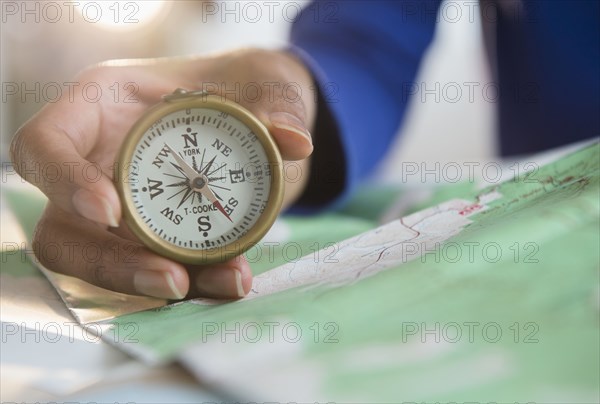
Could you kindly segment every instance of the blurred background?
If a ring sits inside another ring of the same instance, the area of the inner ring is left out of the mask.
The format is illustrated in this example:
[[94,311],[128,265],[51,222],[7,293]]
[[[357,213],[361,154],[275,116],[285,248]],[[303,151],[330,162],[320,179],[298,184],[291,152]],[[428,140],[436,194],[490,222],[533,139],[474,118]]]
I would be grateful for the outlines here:
[[[8,161],[8,147],[11,137],[19,127],[47,102],[56,99],[58,89],[85,66],[109,59],[193,55],[245,46],[275,48],[285,46],[293,18],[301,7],[305,7],[310,1],[165,1],[161,0],[129,1],[2,1],[2,17],[0,62],[2,87],[1,126],[2,162]],[[472,1],[447,1],[441,6],[435,41],[426,56],[417,83],[425,89],[438,89],[438,96],[412,97],[408,115],[394,148],[379,172],[384,178],[395,172],[394,165],[407,160],[415,162],[484,161],[494,156],[494,104],[477,90],[474,97],[467,97],[465,82],[481,83],[479,88],[490,81],[481,40],[479,15]],[[456,83],[461,88],[462,96],[457,98]]]

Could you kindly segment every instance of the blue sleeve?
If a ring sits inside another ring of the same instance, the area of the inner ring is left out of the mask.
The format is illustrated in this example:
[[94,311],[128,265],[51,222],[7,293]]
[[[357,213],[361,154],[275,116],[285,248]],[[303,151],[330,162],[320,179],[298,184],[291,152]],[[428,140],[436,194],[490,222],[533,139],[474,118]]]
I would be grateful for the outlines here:
[[292,51],[306,63],[313,73],[319,92],[318,116],[314,136],[315,148],[308,190],[295,209],[296,213],[317,208],[339,204],[351,193],[357,182],[371,171],[387,150],[402,121],[409,96],[423,55],[433,38],[439,0],[379,1],[338,1],[325,0],[314,2],[305,8],[293,25],[291,35]]
[[510,9],[510,3],[506,4],[508,10],[500,10],[497,17],[496,37],[498,92],[497,96],[500,152],[509,156],[529,154],[575,142],[600,136],[600,42],[600,1],[554,0],[550,1],[522,0],[518,10]]

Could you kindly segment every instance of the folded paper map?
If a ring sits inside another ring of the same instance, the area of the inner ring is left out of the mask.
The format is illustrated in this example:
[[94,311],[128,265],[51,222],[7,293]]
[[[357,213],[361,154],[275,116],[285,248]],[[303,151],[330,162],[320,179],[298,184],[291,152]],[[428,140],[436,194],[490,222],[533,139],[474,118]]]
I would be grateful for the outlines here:
[[[600,402],[600,145],[595,141],[563,154],[505,181],[481,186],[473,182],[431,187],[426,198],[416,198],[412,204],[405,203],[412,191],[402,184],[365,187],[345,209],[311,217],[283,217],[261,243],[245,253],[256,275],[248,297],[232,302],[198,299],[166,305],[166,301],[115,294],[42,269],[77,319],[82,323],[93,324],[106,341],[148,363],[180,361],[206,385],[235,400],[314,402],[431,402],[442,401],[517,402]],[[6,196],[29,237],[36,216],[22,211],[22,193],[10,190]]]

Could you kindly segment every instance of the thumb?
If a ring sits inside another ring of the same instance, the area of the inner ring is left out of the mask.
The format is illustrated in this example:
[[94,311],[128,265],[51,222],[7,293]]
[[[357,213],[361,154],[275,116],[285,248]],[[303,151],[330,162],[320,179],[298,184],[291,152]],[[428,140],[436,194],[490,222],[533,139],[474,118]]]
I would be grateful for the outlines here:
[[290,112],[280,111],[274,111],[269,113],[267,122],[262,121],[266,125],[278,146],[283,159],[286,160],[301,160],[306,158],[312,153],[313,149],[312,137],[304,122],[296,115]]

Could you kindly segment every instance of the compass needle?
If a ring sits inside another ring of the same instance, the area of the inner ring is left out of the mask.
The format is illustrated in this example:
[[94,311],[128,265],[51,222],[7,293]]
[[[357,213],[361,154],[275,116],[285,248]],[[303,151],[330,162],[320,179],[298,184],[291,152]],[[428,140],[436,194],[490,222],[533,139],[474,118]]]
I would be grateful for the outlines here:
[[183,158],[166,143],[165,144],[165,145],[170,152],[178,163],[180,169],[185,176],[190,180],[199,174],[183,159]]
[[233,223],[233,221],[230,216],[225,210],[221,204],[217,199],[212,191],[207,187],[204,187],[205,191],[203,193],[212,203],[229,221]]

